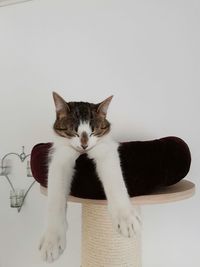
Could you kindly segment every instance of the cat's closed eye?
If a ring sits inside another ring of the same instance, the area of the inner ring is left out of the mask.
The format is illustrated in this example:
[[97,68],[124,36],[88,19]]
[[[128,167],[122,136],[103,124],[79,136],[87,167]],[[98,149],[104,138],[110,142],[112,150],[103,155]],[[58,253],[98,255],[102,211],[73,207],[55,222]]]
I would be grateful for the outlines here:
[[67,131],[69,129],[65,128],[60,128],[56,127],[55,130],[62,131]]

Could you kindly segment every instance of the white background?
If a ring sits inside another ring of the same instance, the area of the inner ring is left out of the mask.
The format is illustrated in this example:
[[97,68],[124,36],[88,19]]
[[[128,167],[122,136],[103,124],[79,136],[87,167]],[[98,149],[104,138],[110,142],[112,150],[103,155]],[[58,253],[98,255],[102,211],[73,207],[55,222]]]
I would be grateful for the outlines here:
[[[51,91],[55,90],[68,100],[99,102],[113,93],[114,98],[109,111],[109,118],[113,125],[114,136],[120,141],[131,140],[148,140],[170,135],[180,136],[189,144],[192,154],[192,167],[187,178],[197,184],[196,196],[191,199],[176,203],[143,207],[144,228],[143,233],[143,267],[200,267],[199,249],[200,245],[200,224],[199,203],[200,199],[198,189],[200,173],[199,169],[200,149],[199,103],[200,99],[199,87],[200,37],[200,2],[193,0],[145,1],[74,0],[37,0],[26,3],[0,8],[0,157],[11,151],[21,152],[21,146],[25,144],[27,153],[37,142],[47,142],[52,140],[51,127],[55,117]],[[40,194],[38,184],[31,191],[20,214],[16,210],[9,208],[9,187],[7,181],[0,176],[0,267],[42,267],[46,265],[41,262],[37,249],[38,242],[43,229],[45,218],[46,198]],[[70,204],[68,215],[70,227],[68,233],[68,246],[64,255],[51,267],[80,267],[81,210],[79,204]],[[25,187],[31,178],[25,178],[22,169],[15,169],[16,183],[22,183]]]

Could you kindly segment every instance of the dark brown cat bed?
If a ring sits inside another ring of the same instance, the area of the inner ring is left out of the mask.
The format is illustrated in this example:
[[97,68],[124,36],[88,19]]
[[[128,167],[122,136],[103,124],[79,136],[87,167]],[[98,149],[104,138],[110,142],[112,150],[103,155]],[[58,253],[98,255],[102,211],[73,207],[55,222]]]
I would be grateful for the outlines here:
[[[128,190],[130,197],[148,194],[150,193],[159,187],[172,185],[178,182],[186,176],[190,168],[191,158],[189,149],[186,143],[178,137],[167,137],[151,141],[136,141],[120,143],[119,152],[123,174]],[[96,199],[106,199],[103,188],[95,170],[95,166],[92,160],[88,158],[86,154],[83,154],[76,160],[75,171],[71,189],[71,195],[79,198]],[[40,143],[33,147],[31,154],[31,167],[33,176],[42,186],[47,187],[47,176],[48,172],[47,165],[48,153],[53,143]]]

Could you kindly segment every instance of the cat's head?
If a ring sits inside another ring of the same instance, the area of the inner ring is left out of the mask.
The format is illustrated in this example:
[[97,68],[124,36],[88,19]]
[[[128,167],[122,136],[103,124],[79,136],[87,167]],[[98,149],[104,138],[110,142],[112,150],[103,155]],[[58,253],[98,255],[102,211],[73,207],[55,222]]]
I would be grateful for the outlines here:
[[82,153],[86,152],[95,146],[103,137],[109,133],[110,129],[110,124],[106,118],[108,107],[111,101],[113,96],[111,96],[102,102],[98,104],[89,103],[85,102],[67,102],[60,96],[57,93],[53,92],[53,97],[56,109],[56,120],[53,127],[54,130],[57,135],[65,139],[67,144],[69,145],[79,152]]

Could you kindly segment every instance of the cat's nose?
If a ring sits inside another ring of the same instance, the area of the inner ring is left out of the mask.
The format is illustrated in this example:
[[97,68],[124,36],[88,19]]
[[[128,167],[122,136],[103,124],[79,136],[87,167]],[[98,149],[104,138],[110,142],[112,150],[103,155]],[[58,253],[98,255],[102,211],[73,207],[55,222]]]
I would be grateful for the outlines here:
[[85,149],[89,146],[87,145],[81,145],[82,148]]

